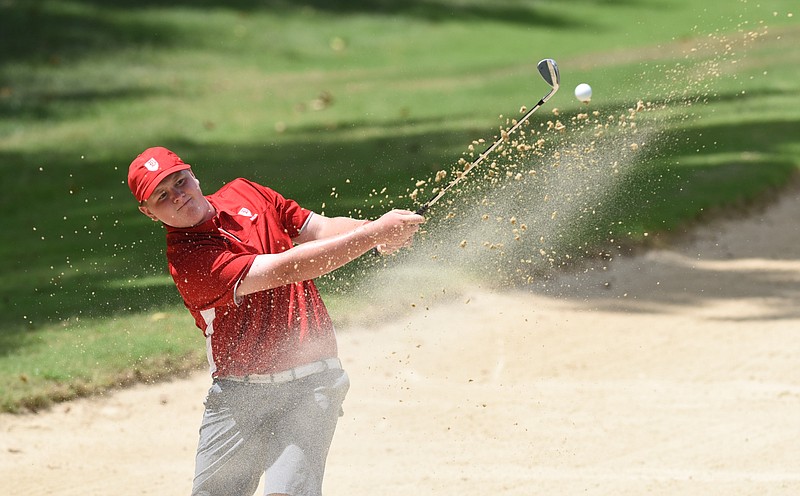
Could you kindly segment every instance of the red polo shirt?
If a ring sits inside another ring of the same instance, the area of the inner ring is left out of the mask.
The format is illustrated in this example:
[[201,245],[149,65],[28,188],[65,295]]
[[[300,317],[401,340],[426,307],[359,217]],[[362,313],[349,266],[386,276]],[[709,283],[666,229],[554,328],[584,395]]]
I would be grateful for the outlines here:
[[170,272],[187,307],[206,337],[208,357],[212,375],[218,377],[277,372],[318,360],[337,356],[335,334],[331,320],[313,281],[304,281],[250,294],[235,300],[234,294],[239,281],[245,276],[257,255],[280,253],[293,247],[292,238],[297,236],[312,213],[268,188],[243,179],[236,179],[208,197],[217,214],[207,222],[191,228],[167,228],[167,256]]

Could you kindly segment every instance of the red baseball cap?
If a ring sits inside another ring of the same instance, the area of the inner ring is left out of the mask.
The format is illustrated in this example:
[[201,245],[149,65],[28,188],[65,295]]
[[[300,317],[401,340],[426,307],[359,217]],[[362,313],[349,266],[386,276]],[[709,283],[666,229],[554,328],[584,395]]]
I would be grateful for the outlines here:
[[130,164],[128,176],[128,184],[131,191],[138,201],[142,202],[147,199],[162,180],[172,173],[182,170],[190,169],[190,165],[186,164],[173,152],[163,147],[152,147],[144,151]]

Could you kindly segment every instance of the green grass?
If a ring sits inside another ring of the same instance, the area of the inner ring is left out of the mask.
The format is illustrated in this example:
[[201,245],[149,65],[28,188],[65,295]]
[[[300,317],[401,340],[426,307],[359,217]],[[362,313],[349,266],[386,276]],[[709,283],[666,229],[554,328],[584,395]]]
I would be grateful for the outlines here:
[[146,317],[132,315],[107,318],[84,325],[80,318],[66,319],[61,324],[44,326],[30,332],[9,339],[4,335],[1,341],[4,351],[12,354],[0,360],[0,373],[4,378],[8,393],[4,394],[0,408],[11,412],[20,408],[35,410],[56,401],[68,399],[138,382],[149,381],[195,369],[204,358],[204,350],[190,333],[182,332],[191,324],[185,312],[174,309],[167,312],[153,313]]
[[[535,125],[552,117],[552,107],[572,116],[582,108],[570,93],[578,82],[590,82],[596,94],[591,108],[610,114],[623,110],[640,100],[673,101],[668,110],[649,117],[660,122],[659,145],[626,181],[625,194],[610,199],[598,220],[599,246],[610,236],[641,241],[643,232],[668,232],[703,217],[705,212],[761,201],[795,175],[800,155],[800,42],[794,2],[774,0],[755,2],[665,0],[660,2],[423,0],[362,2],[349,1],[191,2],[59,0],[36,2],[13,0],[0,4],[0,170],[7,234],[0,248],[0,408],[9,411],[40,408],[59,400],[202,365],[203,344],[165,272],[162,229],[138,213],[125,183],[127,163],[144,148],[158,144],[173,148],[195,168],[207,193],[239,175],[271,185],[310,208],[330,214],[376,215],[389,204],[370,199],[370,192],[384,188],[398,206],[410,206],[405,192],[434,171],[451,168],[473,139],[493,139],[501,114],[514,115],[521,105],[531,105],[547,90],[532,69],[540,57],[554,57],[562,68],[562,89],[534,119]],[[358,307],[351,295],[343,298],[335,281],[324,281],[325,292],[334,293],[337,319]],[[737,46],[742,32],[767,28],[769,32],[745,50]],[[706,35],[730,37],[737,53],[728,55]],[[709,62],[720,62],[720,77],[698,78],[691,67],[702,73]],[[333,98],[328,106],[315,111],[315,101],[323,94]],[[688,107],[677,102],[695,97],[707,101]],[[670,76],[679,62],[684,80]]]

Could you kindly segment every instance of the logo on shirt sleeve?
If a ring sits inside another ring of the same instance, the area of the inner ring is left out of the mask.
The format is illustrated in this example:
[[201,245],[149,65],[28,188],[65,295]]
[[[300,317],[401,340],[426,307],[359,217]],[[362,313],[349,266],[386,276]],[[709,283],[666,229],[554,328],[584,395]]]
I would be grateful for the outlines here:
[[258,214],[252,214],[252,213],[248,208],[244,207],[243,207],[239,210],[238,215],[248,217],[251,221],[255,220],[258,216]]

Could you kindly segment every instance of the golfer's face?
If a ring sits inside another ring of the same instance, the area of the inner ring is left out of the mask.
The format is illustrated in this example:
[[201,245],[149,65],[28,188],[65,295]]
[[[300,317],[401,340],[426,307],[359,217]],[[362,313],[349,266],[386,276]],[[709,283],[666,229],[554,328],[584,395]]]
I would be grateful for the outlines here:
[[213,209],[202,193],[199,182],[189,170],[183,170],[171,174],[161,181],[148,199],[143,203],[142,208],[143,213],[157,219],[166,224],[175,227],[189,227],[194,226],[204,221]]

